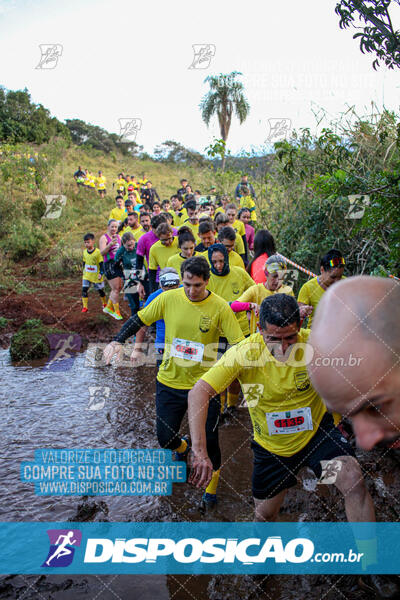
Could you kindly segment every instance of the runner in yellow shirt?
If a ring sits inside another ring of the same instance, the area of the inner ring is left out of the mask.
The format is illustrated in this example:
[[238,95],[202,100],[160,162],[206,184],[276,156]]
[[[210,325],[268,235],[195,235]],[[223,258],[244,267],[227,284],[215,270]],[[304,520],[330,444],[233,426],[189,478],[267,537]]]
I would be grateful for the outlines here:
[[124,207],[124,201],[122,196],[118,195],[115,200],[116,202],[116,207],[111,210],[109,215],[109,219],[114,219],[118,221],[120,223],[122,223],[125,218],[127,217],[127,213]]
[[[215,362],[217,345],[220,335],[225,336],[230,344],[235,344],[243,338],[242,332],[227,303],[221,298],[206,289],[209,280],[210,270],[208,263],[203,257],[192,257],[182,263],[182,277],[183,287],[162,293],[145,308],[129,319],[111,344],[106,347],[104,354],[106,362],[110,362],[113,355],[121,352],[123,343],[131,336],[136,334],[143,326],[148,326],[158,320],[165,319],[165,348],[162,362],[158,372],[156,393],[157,435],[160,446],[174,451],[176,460],[185,460],[188,452],[188,441],[180,436],[179,430],[187,408],[188,393],[195,383],[208,369]],[[216,494],[221,463],[221,454],[218,439],[218,426],[220,414],[220,401],[217,397],[211,399],[205,421],[207,449],[212,462],[212,476],[203,498],[203,506],[207,508],[216,504],[217,499]]]
[[258,323],[258,316],[261,303],[266,297],[278,293],[282,293],[290,295],[294,297],[294,293],[292,287],[281,284],[287,267],[286,262],[277,255],[273,255],[266,260],[264,271],[266,276],[266,283],[255,284],[252,279],[253,285],[245,291],[236,301],[231,304],[231,308],[235,313],[239,313],[243,311],[252,311],[250,327],[251,333],[255,333]]
[[185,220],[188,219],[188,215],[186,209],[187,208],[183,208],[183,200],[181,196],[177,195],[173,195],[170,199],[174,218],[174,226],[177,227],[183,225]]
[[229,258],[229,263],[230,267],[238,266],[245,270],[245,266],[242,257],[234,251],[235,241],[236,235],[232,227],[228,226],[221,229],[218,234],[218,242],[224,245],[228,252]]
[[[211,274],[208,289],[223,298],[229,303],[231,303],[238,299],[243,293],[254,285],[254,282],[245,270],[236,266],[230,267],[228,252],[225,246],[221,243],[217,243],[208,248],[209,262],[211,266]],[[241,328],[245,336],[250,333],[248,320],[245,311],[235,313]]]
[[244,223],[240,220],[237,219],[238,210],[235,204],[231,203],[226,206],[225,213],[228,218],[229,223],[234,230],[237,235],[242,239],[244,248],[244,255],[245,253],[244,261],[247,266],[248,260],[248,249],[246,233]]
[[99,171],[96,180],[97,189],[101,198],[104,198],[106,194],[106,179],[104,175],[103,177],[102,171]]
[[175,254],[168,259],[167,266],[175,269],[179,275],[180,280],[181,282],[181,266],[183,262],[187,259],[197,255],[195,251],[196,240],[190,228],[183,226],[178,232],[178,241],[179,253]]
[[299,304],[313,307],[313,310],[308,319],[308,327],[311,328],[312,322],[316,307],[321,299],[325,291],[332,285],[343,278],[345,261],[340,251],[333,249],[322,256],[320,270],[321,274],[317,277],[310,280],[304,284],[300,290],[298,297]]
[[[229,219],[225,213],[218,213],[215,217],[214,221],[216,230],[218,232],[224,227],[231,226]],[[243,259],[246,257],[244,244],[242,239],[240,235],[236,234],[235,241],[234,249]]]
[[93,190],[95,190],[96,186],[96,179],[93,173],[89,172],[88,175],[88,187]]
[[[236,266],[230,267],[229,264],[228,252],[223,244],[217,243],[208,248],[208,256],[211,267],[211,274],[208,289],[221,297],[230,304],[236,300],[243,292],[253,286],[253,281],[246,271],[242,268]],[[224,400],[221,400],[221,411],[225,417],[230,417],[235,413],[240,391],[240,384],[235,380],[227,389],[227,407],[224,411]],[[243,333],[246,337],[250,333],[248,320],[246,312],[235,313]],[[220,351],[223,352],[226,350],[226,340],[221,340]]]
[[300,314],[296,299],[285,294],[277,294],[263,300],[260,311],[260,321],[261,333],[254,334],[229,350],[224,355],[207,373],[202,376],[189,394],[188,406],[193,455],[190,482],[200,488],[211,480],[213,469],[206,448],[204,433],[204,424],[209,398],[214,396],[236,378],[240,381],[252,422],[254,439],[251,444],[254,455],[254,462],[252,484],[256,521],[276,521],[287,489],[297,484],[296,476],[300,469],[306,466],[313,470],[318,479],[330,464],[335,467],[334,484],[344,496],[346,514],[349,521],[375,521],[375,516],[372,501],[352,447],[335,426],[331,415],[327,412],[323,401],[311,385],[306,368],[306,354],[304,350],[299,354],[299,344],[306,344],[311,331],[300,329]]
[[131,232],[134,236],[136,243],[140,237],[145,233],[142,228],[139,224],[139,212],[129,212],[125,220],[119,226],[118,232],[121,236],[127,232]]
[[116,179],[113,183],[113,188],[115,187],[116,190],[118,195],[120,195],[125,196],[126,192],[126,182],[124,178],[122,173],[119,173],[118,176],[117,181]]
[[101,254],[99,249],[95,247],[95,236],[91,233],[86,233],[84,237],[85,250],[83,252],[83,265],[82,288],[82,313],[88,313],[88,291],[91,285],[96,289],[97,289],[101,299],[103,309],[107,304],[106,296],[104,290],[104,280],[103,276],[104,270],[103,256]]
[[149,256],[149,280],[151,293],[157,289],[157,284],[156,279],[158,271],[167,266],[168,260],[170,257],[179,252],[178,242],[178,238],[174,236],[172,227],[168,224],[164,222],[159,225],[156,230],[156,236],[160,239],[151,246]]
[[257,221],[256,206],[254,201],[252,197],[249,192],[248,188],[242,188],[243,196],[241,196],[239,200],[240,206],[242,208],[247,208],[250,212],[253,223]]
[[184,221],[183,226],[188,226],[191,230],[196,239],[197,243],[200,243],[200,239],[198,234],[199,226],[199,212],[195,200],[191,199],[185,203],[185,208],[187,212],[188,218]]
[[225,213],[226,206],[229,204],[229,196],[225,195],[224,194],[221,198],[221,205],[223,206],[218,206],[215,210],[215,214],[221,213]]

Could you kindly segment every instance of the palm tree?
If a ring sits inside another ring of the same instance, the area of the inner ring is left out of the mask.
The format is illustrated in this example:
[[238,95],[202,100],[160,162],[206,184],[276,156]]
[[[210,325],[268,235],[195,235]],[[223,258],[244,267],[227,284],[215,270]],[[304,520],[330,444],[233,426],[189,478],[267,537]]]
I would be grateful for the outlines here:
[[[200,108],[202,112],[202,118],[208,127],[212,116],[217,115],[219,123],[221,137],[225,143],[229,133],[233,111],[234,111],[241,125],[248,116],[250,109],[249,104],[244,94],[244,85],[240,82],[236,81],[236,76],[243,74],[234,70],[229,75],[208,76],[204,82],[208,82],[210,86],[208,93],[204,96],[200,104]],[[222,171],[225,167],[225,152],[222,161]]]

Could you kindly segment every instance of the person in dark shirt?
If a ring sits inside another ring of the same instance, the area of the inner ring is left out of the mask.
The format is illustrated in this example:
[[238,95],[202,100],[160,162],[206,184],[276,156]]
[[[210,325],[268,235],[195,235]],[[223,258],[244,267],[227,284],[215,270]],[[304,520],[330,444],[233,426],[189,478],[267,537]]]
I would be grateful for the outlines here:
[[161,205],[161,202],[160,198],[155,188],[152,187],[152,182],[147,180],[146,187],[142,192],[141,195],[141,199],[143,200],[143,204],[148,204],[152,210],[153,207],[153,203],[157,200]]

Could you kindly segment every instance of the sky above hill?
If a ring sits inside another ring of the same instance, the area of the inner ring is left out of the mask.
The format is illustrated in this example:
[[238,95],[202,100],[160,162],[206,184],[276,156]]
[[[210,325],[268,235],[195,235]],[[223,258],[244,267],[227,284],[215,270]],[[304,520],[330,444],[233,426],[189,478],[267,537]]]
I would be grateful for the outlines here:
[[[209,75],[239,71],[251,109],[249,116],[242,126],[234,118],[227,143],[232,152],[260,147],[268,138],[274,142],[274,124],[279,120],[287,132],[304,126],[317,130],[316,114],[327,118],[318,125],[319,129],[354,105],[359,115],[370,113],[372,101],[379,107],[399,111],[400,74],[381,65],[377,72],[372,69],[373,55],[361,54],[357,40],[352,39],[352,31],[339,29],[334,0],[289,0],[282,2],[247,0],[204,0],[197,4],[180,0],[136,2],[129,0],[70,0],[65,4],[43,0],[0,0],[0,48],[2,59],[1,85],[14,90],[28,88],[34,102],[43,104],[59,119],[78,118],[120,134],[120,119],[136,119],[136,141],[151,153],[156,145],[170,138],[201,152],[220,132],[215,118],[208,129],[200,117],[199,102],[209,87],[203,80]],[[57,58],[44,64],[42,58],[45,44],[56,45]],[[209,44],[210,61],[197,62],[200,47]],[[393,9],[395,17],[400,8],[395,5]],[[197,44],[197,56],[192,48]]]

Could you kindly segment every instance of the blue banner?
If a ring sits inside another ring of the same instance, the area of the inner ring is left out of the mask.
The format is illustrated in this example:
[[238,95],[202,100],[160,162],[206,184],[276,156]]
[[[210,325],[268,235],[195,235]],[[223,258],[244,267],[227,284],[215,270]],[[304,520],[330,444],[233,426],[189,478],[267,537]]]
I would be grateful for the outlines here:
[[84,574],[320,574],[358,574],[367,573],[400,574],[400,523],[271,523],[167,522],[156,523],[2,522],[0,526],[0,540],[2,551],[0,570],[1,574],[40,574],[61,573]]
[[35,453],[35,462],[22,462],[20,469],[21,481],[34,484],[35,495],[99,496],[172,495],[172,482],[186,482],[186,464],[182,461],[173,461],[172,450],[100,449],[37,449]]

